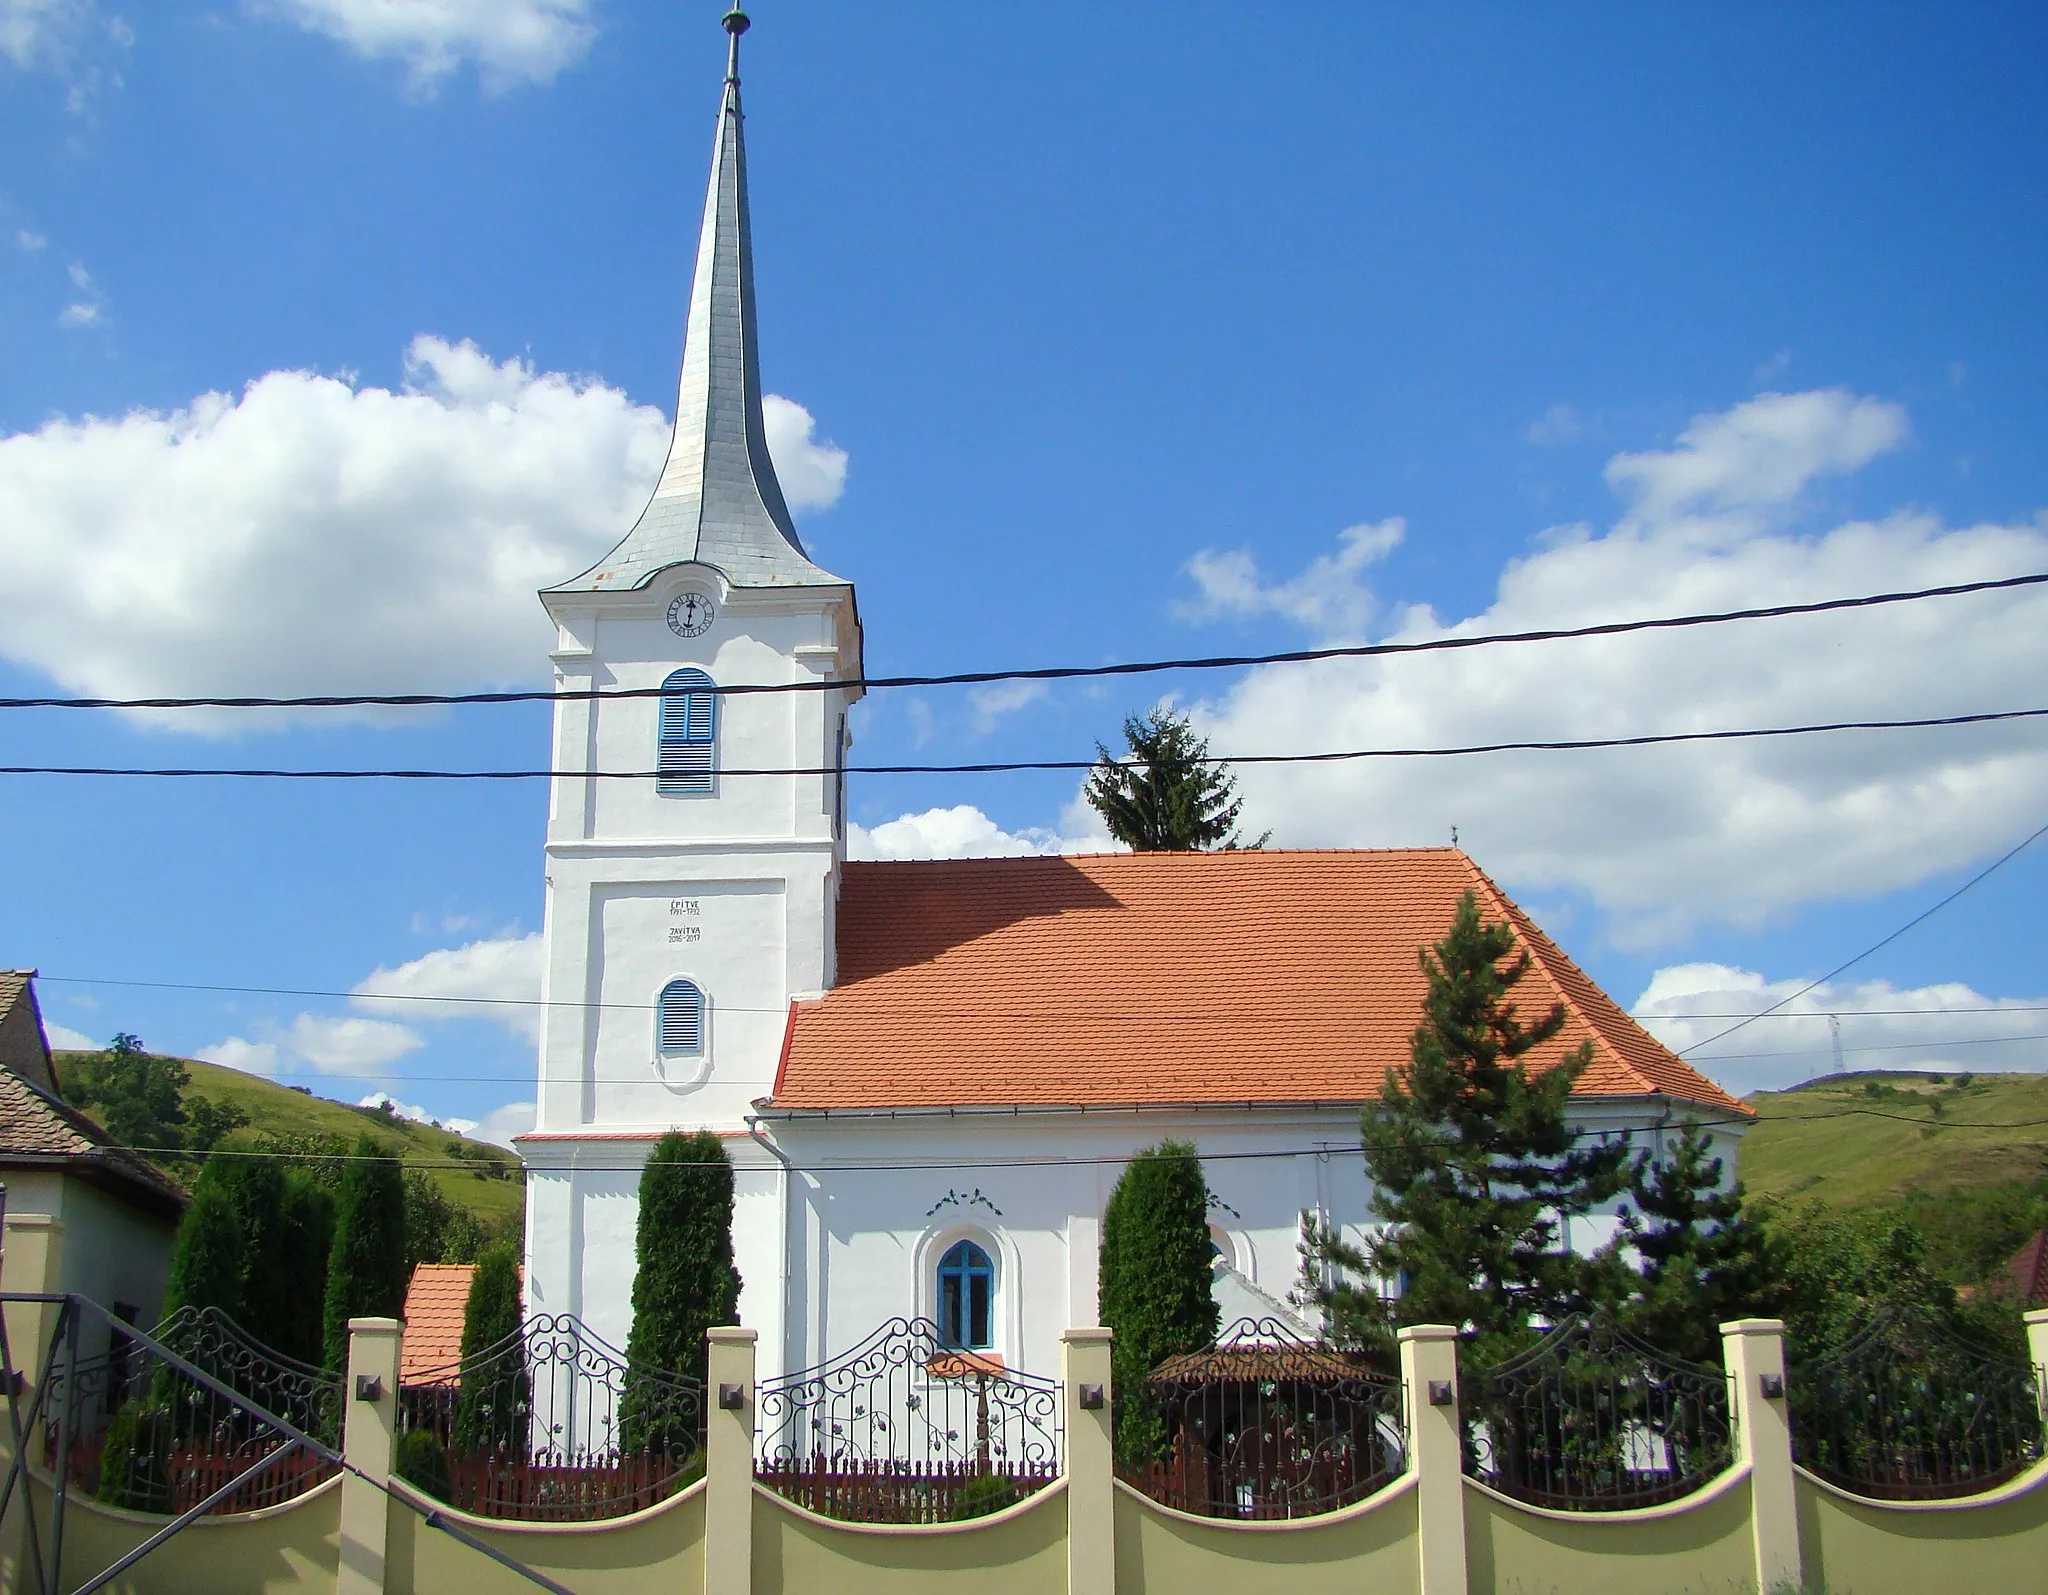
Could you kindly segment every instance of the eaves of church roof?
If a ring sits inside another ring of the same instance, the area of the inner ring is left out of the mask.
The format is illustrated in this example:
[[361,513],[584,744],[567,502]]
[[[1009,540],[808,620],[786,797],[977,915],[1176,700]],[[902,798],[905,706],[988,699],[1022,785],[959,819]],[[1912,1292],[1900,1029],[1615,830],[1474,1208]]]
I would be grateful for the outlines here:
[[674,428],[669,453],[652,498],[625,538],[591,569],[546,591],[559,594],[633,590],[645,586],[660,570],[689,561],[716,567],[737,588],[763,588],[848,585],[810,561],[797,535],[767,447],[763,410],[738,63],[739,36],[748,25],[737,9],[726,17],[731,43],[690,303]]
[[1526,1018],[1563,1003],[1566,1025],[1536,1056],[1539,1067],[1590,1041],[1593,1060],[1577,1087],[1580,1098],[1667,1099],[1748,1117],[1748,1108],[1665,1048],[1611,999],[1460,849],[1166,853],[846,864],[838,912],[839,985],[820,999],[795,1004],[770,1111],[1046,1105],[1096,1106],[1352,1103],[1379,1097],[1389,1072],[1405,1062],[1427,985],[1418,954],[1446,934],[1462,893],[1473,890],[1488,921],[1507,920],[1532,960],[1515,1000]]

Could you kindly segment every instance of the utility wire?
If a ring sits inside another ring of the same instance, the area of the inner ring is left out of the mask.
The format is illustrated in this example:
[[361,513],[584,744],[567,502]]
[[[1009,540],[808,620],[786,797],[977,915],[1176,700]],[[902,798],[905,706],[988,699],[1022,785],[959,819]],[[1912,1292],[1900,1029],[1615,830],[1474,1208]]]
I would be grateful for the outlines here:
[[[1785,726],[1546,741],[1512,741],[1444,747],[1358,749],[1309,753],[1213,755],[1184,762],[1231,766],[1332,763],[1379,759],[1441,758],[1516,752],[1561,752],[1789,737],[1849,731],[1912,730],[2041,718],[2048,715],[2046,707],[1904,719],[1824,722]],[[201,777],[301,780],[370,780],[516,781],[554,779],[653,780],[665,774],[658,770],[607,770],[285,769],[281,768],[46,766],[0,766],[0,775],[39,776],[184,778]],[[949,775],[1025,772],[1078,772],[1096,769],[1099,760],[998,761],[961,764],[720,768],[716,777],[890,775]]]
[[[1810,602],[1560,628],[1432,639],[1420,642],[1363,644],[1247,655],[1207,656],[1117,664],[747,684],[719,684],[705,690],[724,696],[782,693],[929,687],[1128,676],[1180,670],[1201,670],[1456,651],[1495,645],[1581,639],[1843,611],[1991,591],[2016,589],[2048,583],[2048,571],[1997,579]],[[669,695],[662,687],[603,689],[541,689],[453,694],[346,694],[288,697],[0,697],[0,709],[41,708],[78,709],[278,709],[453,706],[646,698]]]
[[1693,1053],[1781,1009],[1837,977],[1898,939],[1964,895],[2048,833],[2048,824],[2043,824],[2015,846],[1941,899],[1878,941],[1769,1007],[1701,1041],[1679,1050],[1679,1057]]

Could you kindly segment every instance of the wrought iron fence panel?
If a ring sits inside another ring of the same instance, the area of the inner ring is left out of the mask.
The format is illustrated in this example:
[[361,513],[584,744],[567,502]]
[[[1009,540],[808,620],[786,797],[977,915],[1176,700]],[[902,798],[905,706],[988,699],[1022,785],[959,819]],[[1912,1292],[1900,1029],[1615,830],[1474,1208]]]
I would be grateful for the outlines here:
[[1733,1456],[1729,1398],[1724,1370],[1667,1356],[1599,1314],[1568,1318],[1528,1350],[1493,1368],[1463,1375],[1460,1390],[1466,1471],[1500,1492],[1543,1506],[1578,1511],[1618,1510],[1659,1504],[1691,1494],[1730,1466]]
[[1162,1504],[1203,1516],[1243,1519],[1287,1519],[1329,1512],[1363,1499],[1395,1478],[1405,1466],[1406,1443],[1401,1380],[1358,1354],[1304,1339],[1276,1319],[1242,1319],[1229,1327],[1209,1350],[1167,1358],[1137,1391],[1118,1392],[1116,1430],[1119,1470],[1128,1482]]
[[585,1521],[624,1515],[663,1500],[701,1474],[704,1405],[701,1383],[690,1375],[658,1369],[629,1358],[570,1315],[537,1315],[508,1337],[468,1358],[410,1374],[400,1386],[398,1470],[410,1483],[462,1510],[486,1517],[530,1521]]
[[1000,1509],[1057,1478],[1064,1444],[1061,1383],[1011,1370],[990,1354],[951,1348],[929,1319],[890,1320],[851,1351],[818,1366],[759,1383],[756,1402],[756,1475],[786,1497],[822,1514],[858,1521],[939,1521]]
[[[233,1390],[246,1404],[208,1388],[118,1330],[105,1353],[53,1366],[43,1439],[45,1464],[57,1468],[59,1443],[67,1453],[61,1461],[71,1485],[131,1510],[174,1516],[194,1506],[253,1464],[292,1443],[280,1429],[248,1410],[257,1407],[329,1444],[338,1442],[341,1424],[341,1377],[266,1348],[220,1310],[184,1308],[151,1331],[160,1343]],[[244,1512],[286,1501],[336,1474],[336,1464],[300,1449],[216,1504],[213,1513]],[[59,1413],[69,1414],[69,1440],[61,1443]]]
[[2014,1477],[2042,1458],[2044,1437],[2037,1371],[2021,1353],[1981,1344],[1958,1332],[1933,1311],[1908,1304],[1887,1304],[1859,1333],[1823,1355],[1794,1359],[1787,1380],[1795,1459],[1812,1473],[1849,1491],[1878,1499],[1938,1499],[1983,1493]]

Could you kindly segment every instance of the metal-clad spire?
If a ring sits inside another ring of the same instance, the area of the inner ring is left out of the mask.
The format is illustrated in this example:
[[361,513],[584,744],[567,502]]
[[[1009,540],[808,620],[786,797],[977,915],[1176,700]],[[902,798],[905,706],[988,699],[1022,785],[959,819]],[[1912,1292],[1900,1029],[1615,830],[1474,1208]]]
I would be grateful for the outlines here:
[[810,561],[797,536],[767,448],[763,418],[740,95],[739,41],[750,21],[736,6],[722,20],[731,41],[689,312],[676,417],[669,455],[651,501],[624,540],[593,568],[554,591],[622,590],[640,587],[663,567],[692,560],[715,566],[738,587],[842,584]]

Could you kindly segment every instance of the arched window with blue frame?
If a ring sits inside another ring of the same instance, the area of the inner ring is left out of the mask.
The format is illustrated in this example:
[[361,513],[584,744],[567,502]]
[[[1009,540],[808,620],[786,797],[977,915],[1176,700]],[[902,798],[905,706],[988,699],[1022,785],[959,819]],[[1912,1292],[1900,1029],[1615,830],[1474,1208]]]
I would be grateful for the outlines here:
[[960,1240],[946,1251],[938,1264],[936,1302],[940,1339],[948,1346],[971,1350],[986,1350],[993,1345],[993,1291],[995,1272],[990,1256],[972,1240]]
[[664,681],[660,703],[657,790],[662,795],[714,795],[716,786],[718,702],[712,678],[700,669],[688,668],[676,671]]
[[702,989],[689,979],[671,980],[662,990],[657,1005],[656,1054],[662,1059],[701,1056],[705,1049],[705,998]]

